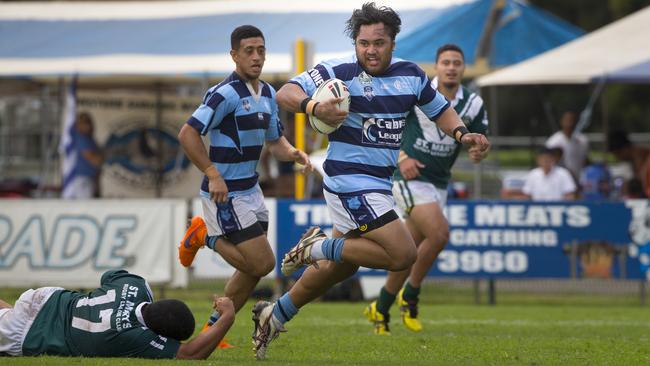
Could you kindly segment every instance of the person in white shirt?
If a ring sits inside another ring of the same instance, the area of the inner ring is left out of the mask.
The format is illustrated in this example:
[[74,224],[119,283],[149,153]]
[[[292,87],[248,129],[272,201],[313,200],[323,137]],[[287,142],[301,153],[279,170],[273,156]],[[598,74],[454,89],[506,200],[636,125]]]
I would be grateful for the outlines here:
[[569,170],[575,179],[580,176],[581,170],[585,166],[589,147],[588,140],[585,135],[575,130],[578,120],[578,114],[573,111],[567,111],[562,116],[560,120],[560,125],[561,129],[548,138],[544,145],[548,148],[558,148],[562,149],[562,156],[560,164]]
[[523,197],[535,201],[549,201],[572,200],[576,199],[576,191],[577,187],[571,174],[566,168],[556,165],[556,160],[553,149],[544,148],[538,153],[537,160],[538,167],[530,171],[526,177],[522,191]]

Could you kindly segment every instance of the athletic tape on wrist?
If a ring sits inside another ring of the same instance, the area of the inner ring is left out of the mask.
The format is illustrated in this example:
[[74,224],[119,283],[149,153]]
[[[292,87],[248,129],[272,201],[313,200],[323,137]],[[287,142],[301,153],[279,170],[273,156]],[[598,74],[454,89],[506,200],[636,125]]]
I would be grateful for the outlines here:
[[461,142],[463,136],[471,132],[463,124],[463,126],[459,126],[455,128],[452,132],[452,135],[456,141]]
[[300,109],[303,113],[307,113],[307,107],[308,103],[313,99],[311,97],[307,97],[301,101],[300,105]]

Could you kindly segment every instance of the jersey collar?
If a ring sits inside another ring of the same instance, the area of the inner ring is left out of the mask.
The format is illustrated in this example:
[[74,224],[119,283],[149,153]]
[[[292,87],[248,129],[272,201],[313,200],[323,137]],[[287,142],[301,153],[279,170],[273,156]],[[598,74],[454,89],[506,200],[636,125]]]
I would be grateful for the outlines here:
[[148,327],[145,322],[142,313],[142,309],[144,305],[150,304],[150,302],[142,302],[136,307],[135,312],[137,319],[142,325]]
[[[462,84],[460,84],[456,93],[454,100],[449,102],[451,102],[458,101],[463,99],[463,88]],[[431,82],[432,87],[437,90],[438,88],[438,80],[437,76],[433,78]]]

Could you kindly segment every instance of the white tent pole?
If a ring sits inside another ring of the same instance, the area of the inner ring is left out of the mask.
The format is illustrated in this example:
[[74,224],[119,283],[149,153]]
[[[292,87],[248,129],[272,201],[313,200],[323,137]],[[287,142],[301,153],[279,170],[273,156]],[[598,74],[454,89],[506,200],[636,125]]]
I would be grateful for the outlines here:
[[589,126],[591,121],[592,114],[593,108],[598,98],[603,92],[606,81],[606,77],[602,77],[599,81],[591,95],[589,100],[583,111],[580,113],[579,120],[573,133],[577,133],[581,132]]

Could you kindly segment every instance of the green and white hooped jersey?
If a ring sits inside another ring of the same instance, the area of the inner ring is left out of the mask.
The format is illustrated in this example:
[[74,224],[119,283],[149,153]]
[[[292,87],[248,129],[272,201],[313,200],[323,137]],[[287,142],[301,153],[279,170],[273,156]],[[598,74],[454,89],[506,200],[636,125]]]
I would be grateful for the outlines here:
[[[437,188],[446,189],[451,175],[451,169],[460,152],[462,145],[446,134],[432,121],[428,118],[415,106],[407,118],[407,122],[403,134],[401,148],[409,157],[414,158],[424,164],[425,168],[420,169],[421,175],[416,179],[434,184]],[[482,98],[461,84],[451,105],[471,132],[476,133],[486,134],[488,125],[487,115]],[[404,179],[401,175],[399,169],[395,169],[394,179]],[[437,89],[437,78],[432,81],[432,85]]]
[[87,294],[65,290],[59,290],[52,295],[41,309],[29,330],[23,343],[23,355],[27,356],[44,354],[53,355],[101,357],[175,358],[180,344],[177,340],[162,337],[143,325],[141,310],[143,305],[153,301],[151,290],[143,278],[123,270],[105,272],[101,279],[101,287]]

